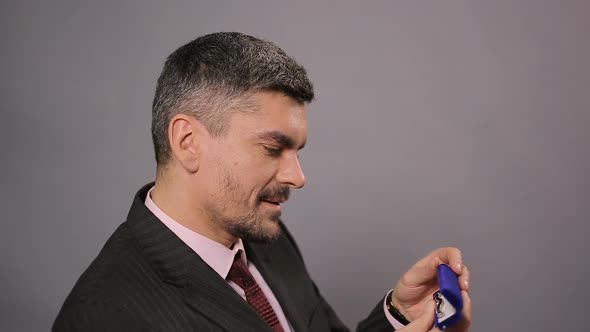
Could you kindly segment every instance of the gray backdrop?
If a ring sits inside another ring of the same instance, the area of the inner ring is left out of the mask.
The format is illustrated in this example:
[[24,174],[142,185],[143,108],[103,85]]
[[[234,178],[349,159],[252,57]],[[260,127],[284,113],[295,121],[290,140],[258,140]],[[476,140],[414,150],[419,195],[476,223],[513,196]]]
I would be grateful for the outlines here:
[[0,13],[1,41],[1,205],[0,331],[47,331],[67,293],[109,236],[124,219],[135,191],[155,176],[149,128],[151,102],[156,81],[166,56],[180,45],[200,35],[221,30],[237,30],[275,41],[308,69],[319,96],[310,109],[309,143],[302,155],[308,183],[287,206],[285,220],[300,244],[312,275],[337,312],[351,326],[366,314],[409,266],[433,248],[446,245],[460,246],[473,275],[474,331],[583,331],[590,297],[587,232],[590,213],[589,145],[590,96],[590,1],[387,1],[365,2],[192,1],[162,2],[102,1],[26,1],[2,2]]

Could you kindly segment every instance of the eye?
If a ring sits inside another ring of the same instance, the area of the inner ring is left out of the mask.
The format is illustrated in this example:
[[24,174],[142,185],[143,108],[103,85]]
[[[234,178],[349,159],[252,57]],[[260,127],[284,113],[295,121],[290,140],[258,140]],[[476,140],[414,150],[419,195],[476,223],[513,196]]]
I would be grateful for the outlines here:
[[282,151],[282,149],[265,145],[263,146],[266,151],[267,154],[272,157],[277,157],[281,155]]

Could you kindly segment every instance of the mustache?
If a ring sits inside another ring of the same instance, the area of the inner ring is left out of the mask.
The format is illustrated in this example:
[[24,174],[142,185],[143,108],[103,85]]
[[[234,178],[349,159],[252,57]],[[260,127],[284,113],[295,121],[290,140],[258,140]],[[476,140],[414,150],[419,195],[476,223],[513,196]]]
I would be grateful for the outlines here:
[[261,192],[258,197],[259,202],[275,199],[282,200],[288,200],[291,192],[289,187],[279,187],[277,188],[269,188],[262,191]]

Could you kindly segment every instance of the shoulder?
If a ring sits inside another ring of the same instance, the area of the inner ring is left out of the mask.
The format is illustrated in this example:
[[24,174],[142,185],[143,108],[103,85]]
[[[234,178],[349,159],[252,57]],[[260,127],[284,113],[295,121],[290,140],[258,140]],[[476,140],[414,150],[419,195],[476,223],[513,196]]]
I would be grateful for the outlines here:
[[150,275],[149,263],[142,253],[142,250],[135,240],[128,226],[127,222],[123,222],[107,241],[98,255],[83,273],[74,287],[72,293],[82,298],[99,295],[108,295],[112,292],[118,293],[121,290],[117,288],[130,286]]
[[88,324],[98,326],[92,330],[107,326],[140,326],[142,315],[137,312],[142,310],[141,303],[155,291],[154,285],[158,285],[158,277],[143,254],[141,249],[130,231],[127,223],[122,223],[108,240],[97,257],[93,261],[80,277],[66,299],[56,320],[54,326],[54,331],[67,331],[67,326],[75,326],[74,330],[89,329]]

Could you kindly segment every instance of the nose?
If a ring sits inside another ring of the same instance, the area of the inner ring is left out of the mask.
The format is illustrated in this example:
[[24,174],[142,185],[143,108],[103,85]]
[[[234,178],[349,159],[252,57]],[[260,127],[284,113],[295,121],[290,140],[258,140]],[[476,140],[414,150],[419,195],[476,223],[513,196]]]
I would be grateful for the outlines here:
[[281,164],[281,168],[277,174],[277,180],[279,183],[288,185],[295,188],[302,188],[305,184],[305,176],[296,153],[295,153],[282,160]]

